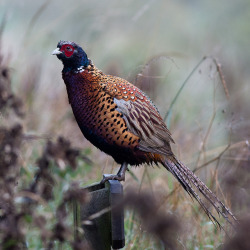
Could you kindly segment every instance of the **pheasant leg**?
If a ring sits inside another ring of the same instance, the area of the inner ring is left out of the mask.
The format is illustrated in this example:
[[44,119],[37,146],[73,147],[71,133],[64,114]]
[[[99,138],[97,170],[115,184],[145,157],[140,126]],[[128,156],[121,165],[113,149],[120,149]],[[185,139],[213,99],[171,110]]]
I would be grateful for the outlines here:
[[103,177],[103,178],[100,183],[103,184],[107,181],[109,180],[113,180],[124,181],[125,179],[125,173],[127,169],[127,165],[128,165],[125,161],[121,166],[117,174],[115,175],[110,175]]

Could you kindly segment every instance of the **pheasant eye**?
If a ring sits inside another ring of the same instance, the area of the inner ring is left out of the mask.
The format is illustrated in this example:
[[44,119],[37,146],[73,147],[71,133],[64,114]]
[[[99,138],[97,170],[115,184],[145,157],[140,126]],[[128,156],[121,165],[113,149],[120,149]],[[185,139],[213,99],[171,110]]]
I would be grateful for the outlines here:
[[62,52],[63,50],[66,57],[71,57],[74,51],[74,47],[70,45],[63,45],[61,49]]

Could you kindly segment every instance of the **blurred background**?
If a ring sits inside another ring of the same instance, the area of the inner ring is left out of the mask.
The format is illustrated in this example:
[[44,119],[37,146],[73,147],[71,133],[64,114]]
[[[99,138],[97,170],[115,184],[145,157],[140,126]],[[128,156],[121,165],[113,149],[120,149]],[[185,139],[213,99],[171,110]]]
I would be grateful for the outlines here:
[[[23,123],[25,133],[52,138],[62,135],[71,141],[72,145],[82,150],[93,162],[93,166],[81,170],[81,174],[73,177],[84,185],[90,184],[101,179],[103,173],[117,172],[118,166],[114,161],[89,143],[82,135],[73,117],[67,98],[65,86],[61,76],[62,64],[56,57],[51,55],[59,40],[71,40],[81,45],[95,65],[104,72],[127,79],[141,88],[153,99],[166,121],[176,143],[173,147],[175,154],[192,169],[201,169],[197,174],[228,204],[237,215],[249,207],[249,165],[250,105],[249,97],[250,61],[250,1],[244,0],[198,1],[132,0],[90,0],[61,1],[4,0],[0,2],[0,20],[5,23],[1,36],[1,58],[10,68],[13,90],[24,102],[26,116]],[[208,222],[207,217],[197,218],[197,208],[183,191],[179,190],[169,198],[168,196],[178,185],[165,169],[144,166],[146,168],[133,168],[134,177],[128,173],[124,188],[131,187],[137,190],[146,189],[153,193],[163,209],[178,216],[183,215],[186,222],[181,240],[182,244],[193,249],[201,244],[217,248],[223,241],[222,237],[213,238],[205,233],[215,233],[212,224],[207,228],[201,226]],[[35,140],[26,144],[22,159],[22,166],[32,173],[35,162],[34,154],[39,154],[45,142],[41,140]],[[169,111],[170,106],[179,90],[182,91]],[[0,123],[7,123],[2,118]]]

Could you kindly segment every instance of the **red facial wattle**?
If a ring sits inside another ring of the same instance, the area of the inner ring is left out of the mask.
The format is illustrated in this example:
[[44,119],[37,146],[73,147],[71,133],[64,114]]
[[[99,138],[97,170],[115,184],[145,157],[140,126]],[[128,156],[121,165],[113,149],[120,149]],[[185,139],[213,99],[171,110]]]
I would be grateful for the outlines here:
[[72,45],[68,44],[64,44],[61,48],[60,51],[64,51],[65,56],[67,57],[71,57],[74,51],[74,47]]

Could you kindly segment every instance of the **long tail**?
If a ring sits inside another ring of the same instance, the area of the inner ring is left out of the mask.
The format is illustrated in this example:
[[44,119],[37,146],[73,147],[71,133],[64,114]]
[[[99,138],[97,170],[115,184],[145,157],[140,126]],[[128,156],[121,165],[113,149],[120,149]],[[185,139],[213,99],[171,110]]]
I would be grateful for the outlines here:
[[237,220],[230,210],[226,207],[208,187],[194,174],[191,170],[178,160],[174,158],[173,160],[168,159],[167,158],[163,164],[165,168],[171,172],[176,178],[187,192],[188,192],[190,196],[195,198],[199,203],[211,221],[221,227],[220,223],[218,221],[211,212],[208,205],[205,204],[202,198],[199,197],[199,191],[206,199],[216,210],[218,214],[223,216],[231,225],[234,225]]

